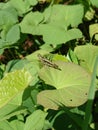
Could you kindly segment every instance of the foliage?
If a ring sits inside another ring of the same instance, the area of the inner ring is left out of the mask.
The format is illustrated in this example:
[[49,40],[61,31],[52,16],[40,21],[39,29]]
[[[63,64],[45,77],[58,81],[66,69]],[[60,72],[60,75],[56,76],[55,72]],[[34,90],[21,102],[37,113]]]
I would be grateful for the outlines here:
[[2,0],[0,3],[0,130],[66,130],[98,130],[98,91],[98,14],[98,1],[94,0],[27,0]]

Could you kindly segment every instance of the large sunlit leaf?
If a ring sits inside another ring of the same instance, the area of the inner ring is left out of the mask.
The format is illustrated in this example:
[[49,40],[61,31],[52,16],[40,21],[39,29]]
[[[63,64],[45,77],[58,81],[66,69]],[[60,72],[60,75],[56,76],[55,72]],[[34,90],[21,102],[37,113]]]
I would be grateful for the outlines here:
[[45,118],[47,115],[48,114],[40,110],[37,110],[31,114],[27,119],[25,125],[24,130],[42,130],[44,126],[45,120]]
[[16,71],[6,74],[2,80],[0,82],[0,107],[4,106],[6,104],[14,97],[20,92],[26,88],[30,82],[31,80],[31,76],[27,71],[23,70],[16,70]]
[[59,106],[57,105],[62,105],[62,104],[69,107],[73,107],[81,105],[87,101],[87,97],[89,89],[91,77],[92,76],[81,67],[75,64],[71,63],[68,63],[59,61],[55,63],[61,68],[61,70],[53,69],[55,68],[46,67],[46,66],[41,69],[39,73],[40,78],[45,81],[45,83],[55,87],[57,89],[51,90],[45,90],[39,93],[38,96],[38,103],[42,105],[47,108],[57,109]]

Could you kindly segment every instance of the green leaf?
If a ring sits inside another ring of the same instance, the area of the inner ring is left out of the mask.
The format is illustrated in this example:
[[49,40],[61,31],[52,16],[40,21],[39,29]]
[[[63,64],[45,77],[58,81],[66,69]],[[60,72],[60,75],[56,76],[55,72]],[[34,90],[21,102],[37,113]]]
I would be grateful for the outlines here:
[[78,60],[74,52],[70,49],[69,50],[68,55],[71,61],[75,63],[76,64],[78,64]]
[[67,57],[64,56],[59,54],[55,54],[52,59],[52,61],[63,61],[68,62],[68,61]]
[[0,124],[0,130],[13,130],[13,129],[8,121],[4,120],[6,121],[1,121]]
[[67,42],[74,39],[81,38],[82,36],[82,34],[80,30],[78,29],[71,29],[66,31],[64,28],[60,27],[55,24],[56,25],[52,24],[42,24],[44,25],[40,25],[39,28],[41,34],[43,34],[43,38],[46,43],[49,44],[54,44],[52,45],[56,44],[55,45]]
[[[30,71],[31,76],[32,74],[33,80],[33,81],[29,84],[33,86],[36,82],[37,83],[39,79],[38,78],[38,72],[40,68],[39,67],[39,62],[35,60],[31,61],[27,61],[29,62],[26,64],[25,63],[24,69],[28,71],[29,73]],[[33,76],[34,76],[34,77],[33,78]]]
[[6,26],[15,24],[18,20],[18,18],[17,13],[15,9],[11,7],[8,7],[8,8],[1,10],[0,11],[0,29],[5,28],[6,28]]
[[56,62],[56,63],[61,69],[61,71],[53,68],[47,67],[46,66],[41,69],[39,73],[40,78],[45,81],[45,83],[55,87],[57,89],[51,90],[45,90],[39,93],[38,96],[38,103],[42,105],[47,108],[53,109],[57,109],[60,106],[64,105],[70,107],[75,107],[81,105],[87,101],[87,97],[90,84],[91,77],[92,76],[88,73],[81,67],[72,63],[68,63],[60,61]]
[[6,66],[5,73],[7,73],[15,70],[19,70],[23,69],[23,67],[29,62],[25,59],[19,59],[15,60],[16,59],[9,61],[7,65]]
[[27,56],[26,55],[26,59],[30,61],[37,60],[38,60],[38,54],[44,55],[49,54],[49,51],[43,50],[38,50],[33,53]]
[[97,7],[98,7],[98,1],[96,0],[90,0],[93,5]]
[[50,52],[54,51],[54,49],[51,45],[47,44],[44,44],[40,46],[40,49],[43,50]]
[[33,6],[37,4],[38,2],[38,0],[27,0],[30,4],[31,5]]
[[0,49],[4,48],[6,43],[7,42],[2,39],[0,39]]
[[31,114],[27,119],[25,125],[24,130],[42,130],[44,126],[45,120],[45,118],[47,115],[48,114],[40,110],[37,110]]
[[[50,17],[49,21],[53,23],[56,23],[61,26],[65,27],[66,25],[66,27],[70,25],[73,27],[79,26],[77,25],[80,24],[82,22],[83,14],[83,6],[81,5],[72,5],[68,6],[57,4],[59,5],[55,5],[51,8]],[[47,13],[49,13],[48,10]]]
[[[20,107],[22,106],[18,103],[21,101],[17,101],[17,103],[14,103],[14,102],[18,96],[16,96],[14,100],[13,98],[13,101],[8,102],[8,104],[7,104],[1,108],[0,109],[0,122],[4,120],[8,119],[14,116],[25,113],[26,112],[26,108],[24,107]],[[21,99],[22,99],[22,98],[21,97]]]
[[29,63],[25,64],[24,69],[25,67],[25,70],[29,71],[32,76],[34,76],[33,81],[33,83],[32,81],[30,85],[35,85],[33,84],[37,83],[38,79],[39,80],[38,76],[38,72],[40,68],[40,65],[38,59],[39,61],[38,56],[38,54],[43,54],[41,55],[49,54],[49,51],[43,50],[38,50],[33,53],[27,56],[26,57],[26,58],[28,62]]
[[36,5],[38,1],[36,0],[25,0],[27,1],[21,0],[17,0],[19,1],[14,0],[10,0],[10,4],[18,11],[18,13],[20,16],[24,14],[25,13],[26,13],[32,9],[30,6],[35,5]]
[[94,19],[95,14],[95,10],[94,9],[90,7],[89,10],[88,9],[85,15],[86,20],[90,20],[89,21],[93,19]]
[[10,125],[13,129],[14,130],[24,130],[24,123],[22,121],[16,120],[14,120],[9,123]]
[[38,26],[43,19],[43,15],[41,13],[37,12],[31,12],[27,14],[24,18],[20,24],[22,34],[23,33],[27,33],[37,35],[39,34]]
[[[7,45],[4,44],[12,44],[8,42],[10,41],[6,41],[6,36],[8,32],[15,23],[18,22],[18,16],[16,10],[12,7],[8,7],[3,9],[0,11],[0,20],[1,18],[0,23],[0,30],[2,30],[0,34],[1,37],[4,42],[3,41],[2,45],[3,43],[2,48]],[[13,35],[12,33],[11,35]],[[15,36],[14,37],[15,39]],[[5,42],[7,43],[4,43]]]
[[[73,27],[79,26],[77,25],[82,22],[83,12],[83,7],[81,5],[71,6],[58,5],[54,5],[54,6],[44,11],[46,12],[42,13],[36,12],[32,13],[32,12],[26,15],[23,20],[20,24],[21,30],[23,33],[27,33],[35,35],[41,35],[43,36],[43,40],[48,44],[57,44],[55,45],[62,43],[67,42],[67,41],[79,38],[83,37],[82,36],[82,34],[80,30],[75,28],[68,30],[66,29],[71,25]],[[78,18],[77,20],[75,19]],[[61,9],[62,7],[62,11]],[[70,16],[69,14],[70,12]]]
[[95,61],[95,60],[98,55],[98,47],[93,45],[83,45],[81,46],[77,46],[74,51],[79,61],[81,66],[85,68],[88,72],[92,73]]
[[4,77],[0,82],[0,108],[6,104],[12,99],[14,99],[12,98],[16,96],[16,95],[27,87],[31,80],[31,76],[27,71],[23,70],[18,70],[13,72],[12,72],[5,75]]
[[98,42],[98,34],[97,35],[96,33],[95,38]]
[[95,24],[91,24],[89,27],[90,38],[94,38],[93,37],[97,32],[98,34],[98,24],[97,23]]
[[18,25],[17,24],[13,26],[12,26],[8,32],[6,36],[6,41],[10,42],[10,44],[15,43],[20,39],[20,30]]

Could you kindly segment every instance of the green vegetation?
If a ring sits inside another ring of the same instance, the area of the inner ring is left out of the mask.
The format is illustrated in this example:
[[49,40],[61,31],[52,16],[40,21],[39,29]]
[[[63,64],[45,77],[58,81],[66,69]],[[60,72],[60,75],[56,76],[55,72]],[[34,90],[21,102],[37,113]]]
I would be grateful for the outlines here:
[[0,130],[98,130],[98,1],[96,0],[1,0],[0,3]]

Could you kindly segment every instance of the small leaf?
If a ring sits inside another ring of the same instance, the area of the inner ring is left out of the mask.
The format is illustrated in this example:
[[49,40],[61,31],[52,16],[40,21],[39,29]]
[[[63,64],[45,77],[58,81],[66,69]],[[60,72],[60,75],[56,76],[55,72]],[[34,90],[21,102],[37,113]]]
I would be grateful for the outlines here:
[[88,72],[92,73],[93,71],[93,69],[96,57],[98,56],[98,46],[90,45],[84,45],[80,46],[77,46],[74,51],[79,61],[81,66],[85,68]]
[[89,27],[90,38],[92,38],[97,32],[98,34],[98,24],[97,23],[95,24],[91,24]]
[[40,110],[37,110],[31,114],[27,119],[25,125],[24,130],[42,130],[44,126],[45,120],[45,118],[47,115],[48,114]]
[[98,34],[95,34],[95,38],[98,42]]
[[26,1],[22,0],[17,0],[19,1],[15,0],[10,0],[10,4],[17,10],[19,15],[21,16],[25,13],[26,13],[32,9],[30,6],[31,6],[34,5],[32,6],[36,5],[38,1],[36,0],[24,0]]
[[68,54],[70,59],[70,60],[76,64],[78,64],[78,60],[74,52],[70,49],[69,50]]
[[24,18],[20,24],[21,29],[22,33],[27,33],[32,34],[36,35],[34,34],[38,35],[39,33],[38,27],[39,23],[43,20],[43,15],[41,13],[37,12],[31,12],[27,14]]
[[10,125],[13,129],[14,130],[24,130],[24,123],[22,121],[18,120],[14,120],[16,119],[13,120],[9,123]]
[[98,7],[98,1],[96,0],[90,0],[92,4],[93,5],[97,7]]
[[0,82],[0,107],[4,106],[6,104],[16,95],[27,87],[31,80],[31,76],[27,71],[23,70],[19,70],[12,72],[5,75],[4,77]]
[[17,42],[20,38],[20,32],[19,27],[16,23],[16,25],[12,26],[10,30],[8,32],[6,36],[6,41],[10,42],[10,44],[13,43]]

